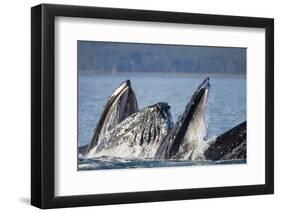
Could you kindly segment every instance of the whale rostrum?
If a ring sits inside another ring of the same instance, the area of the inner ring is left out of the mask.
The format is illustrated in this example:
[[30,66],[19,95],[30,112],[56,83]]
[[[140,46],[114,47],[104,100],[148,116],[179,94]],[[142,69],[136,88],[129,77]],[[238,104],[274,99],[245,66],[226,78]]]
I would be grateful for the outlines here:
[[219,160],[246,159],[246,122],[240,124],[228,131],[210,140],[206,140],[207,132],[207,126],[205,122],[206,108],[210,86],[209,78],[206,78],[198,87],[187,104],[182,114],[173,125],[169,103],[161,102],[157,103],[139,110],[137,100],[129,80],[124,81],[114,92],[109,98],[104,108],[97,126],[94,131],[92,141],[87,146],[79,147],[79,153],[84,155],[89,158],[99,157],[103,156],[124,158],[129,159],[150,159],[163,160],[167,159],[184,160]]

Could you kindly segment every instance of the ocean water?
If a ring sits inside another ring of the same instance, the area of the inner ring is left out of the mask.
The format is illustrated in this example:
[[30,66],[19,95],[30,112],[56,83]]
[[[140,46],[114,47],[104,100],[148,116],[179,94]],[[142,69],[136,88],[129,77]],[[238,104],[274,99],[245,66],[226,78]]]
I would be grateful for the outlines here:
[[[220,75],[196,74],[146,73],[129,73],[107,74],[96,74],[89,72],[79,72],[78,98],[78,146],[87,145],[91,140],[94,130],[108,98],[122,81],[129,79],[136,95],[140,109],[158,102],[166,102],[172,107],[170,109],[174,123],[184,110],[192,95],[199,85],[206,77],[210,77],[210,83],[211,87],[207,107],[207,115],[208,133],[207,138],[211,138],[220,134],[240,123],[246,120],[246,75]],[[95,169],[124,168],[146,167],[169,166],[181,166],[213,164],[219,164],[223,162],[167,162],[145,161],[123,161],[119,159],[86,159],[80,158],[78,161],[78,168],[82,170]],[[225,163],[240,163],[245,161],[224,162]]]
[[132,160],[117,158],[113,158],[102,157],[93,159],[79,158],[78,160],[79,170],[89,170],[112,169],[119,169],[140,168],[144,168],[167,167],[173,167],[178,166],[176,167],[185,166],[200,166],[213,165],[238,164],[242,164],[246,162],[246,160],[242,159],[218,161],[194,161],[190,160],[186,161],[180,160],[140,160],[132,159]]

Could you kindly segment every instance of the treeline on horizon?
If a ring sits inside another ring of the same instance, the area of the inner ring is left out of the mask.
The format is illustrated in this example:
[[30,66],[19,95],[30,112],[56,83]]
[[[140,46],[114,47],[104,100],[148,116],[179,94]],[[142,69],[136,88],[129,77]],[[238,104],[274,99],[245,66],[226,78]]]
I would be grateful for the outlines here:
[[212,47],[177,45],[140,44],[128,43],[103,42],[85,41],[78,41],[78,67],[80,71],[105,72],[110,72],[114,73],[119,72],[154,72],[205,73],[229,73],[246,74],[246,48],[230,48]]

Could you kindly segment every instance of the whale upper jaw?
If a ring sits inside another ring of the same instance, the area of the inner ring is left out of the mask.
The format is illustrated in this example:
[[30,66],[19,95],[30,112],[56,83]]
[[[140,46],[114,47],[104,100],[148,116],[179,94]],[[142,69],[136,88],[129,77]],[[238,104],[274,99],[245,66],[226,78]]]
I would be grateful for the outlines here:
[[126,118],[132,114],[138,111],[138,105],[136,97],[134,92],[131,86],[130,80],[125,80],[127,81],[122,82],[108,99],[108,100],[105,106],[102,114],[95,130],[90,144],[88,145],[87,150],[88,153],[96,146],[99,141],[99,138],[106,134],[109,131]]
[[[201,125],[201,123],[204,119],[205,107],[207,102],[207,98],[209,93],[210,84],[209,83],[209,78],[206,78],[199,86],[186,106],[185,110],[171,130],[163,140],[155,155],[154,159],[164,159],[179,158],[177,157],[183,158],[183,156],[178,156],[181,148],[185,143],[189,142],[191,133],[190,132],[198,130],[198,126],[195,125]],[[183,150],[187,153],[188,153],[188,150]],[[191,145],[194,147],[195,144]]]

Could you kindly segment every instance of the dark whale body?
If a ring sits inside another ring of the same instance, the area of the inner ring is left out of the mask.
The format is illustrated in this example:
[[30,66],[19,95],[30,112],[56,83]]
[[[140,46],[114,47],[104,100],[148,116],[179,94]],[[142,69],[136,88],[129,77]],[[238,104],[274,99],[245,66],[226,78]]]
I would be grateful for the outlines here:
[[209,160],[220,160],[241,159],[246,159],[246,121],[242,123],[229,130],[216,138],[213,142],[211,142],[208,148],[205,152],[204,154],[206,159]]

